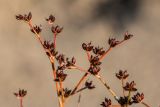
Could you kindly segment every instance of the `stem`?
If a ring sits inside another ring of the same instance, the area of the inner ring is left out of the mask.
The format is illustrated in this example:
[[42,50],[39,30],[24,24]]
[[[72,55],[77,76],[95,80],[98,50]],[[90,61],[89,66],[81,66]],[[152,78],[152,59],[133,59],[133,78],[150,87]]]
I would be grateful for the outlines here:
[[77,107],[79,107],[81,99],[81,94],[80,92],[78,100],[78,104]]
[[20,107],[23,107],[23,98],[20,98]]
[[100,62],[108,53],[112,48],[110,46],[109,48],[99,59]]
[[115,100],[119,100],[117,95],[116,94],[110,87],[104,80],[101,76],[97,75],[94,76],[100,80],[100,81],[107,89],[115,99]]
[[[107,55],[110,50],[111,52],[112,47],[109,47],[107,51],[99,58],[99,62],[100,61]],[[123,41],[120,41],[117,45],[123,44],[122,43],[126,40],[121,40]]]
[[54,48],[56,48],[56,38],[57,36],[55,32],[54,35],[54,41],[53,39],[54,43],[53,41],[54,45]]
[[125,98],[125,91],[123,87],[124,87],[124,80],[123,77],[121,81],[122,83],[123,95]]
[[72,94],[70,95],[75,94],[76,90],[79,88],[80,84],[84,81],[88,74],[89,73],[85,73],[81,79],[79,81],[71,93]]
[[142,101],[141,103],[145,106],[148,107],[150,107],[148,104]]
[[[34,29],[31,21],[29,21],[28,24],[30,27],[31,30],[32,28],[37,38],[45,51],[46,52],[48,52],[50,57],[49,58],[52,65],[52,69],[54,81],[56,78],[56,72],[54,62],[54,57],[51,53],[50,50],[44,48],[43,43],[43,39],[41,37]],[[58,82],[57,81],[55,82],[56,84],[57,95],[59,103],[59,107],[64,107],[61,100],[59,96],[59,91]]]
[[88,51],[86,51],[88,59],[89,62],[90,60],[90,52]]
[[[61,99],[59,93],[60,91],[57,80],[55,83],[56,83],[57,96],[58,97],[59,105],[60,107],[64,107],[63,104],[62,100]],[[56,72],[54,62],[51,62],[52,66],[53,74],[54,80],[56,77]]]
[[127,103],[126,107],[128,107],[130,98],[131,96],[131,91],[129,91],[128,96]]
[[28,23],[30,27],[31,30],[32,28],[35,34],[42,46],[43,46],[43,39],[41,37],[34,29],[31,21],[28,22]]
[[60,83],[59,81],[60,86],[60,90],[62,95],[62,99],[61,97],[62,101],[63,105],[65,100],[63,88],[63,84],[60,78],[59,77]]
[[[113,95],[116,100],[118,100],[118,97],[115,93],[109,86],[110,85],[106,85],[108,84],[103,80],[105,79],[100,78],[102,77],[98,75],[94,75],[95,77],[99,79],[102,84],[106,87],[109,92]],[[80,80],[74,89],[71,94],[74,94],[82,82],[87,76],[89,74],[90,74],[88,71],[81,68],[77,66],[76,65],[76,69],[81,70],[79,71],[87,72],[85,74]],[[91,73],[91,75],[92,75],[92,74]]]

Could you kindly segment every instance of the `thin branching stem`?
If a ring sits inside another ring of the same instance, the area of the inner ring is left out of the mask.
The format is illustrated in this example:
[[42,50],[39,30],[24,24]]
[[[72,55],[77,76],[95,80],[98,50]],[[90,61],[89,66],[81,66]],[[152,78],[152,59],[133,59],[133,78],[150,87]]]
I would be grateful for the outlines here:
[[[107,89],[113,96],[116,100],[118,100],[118,96],[116,94],[109,86],[105,81],[100,75],[94,75],[96,78],[100,80],[100,81]],[[82,77],[81,79],[78,83],[74,89],[71,94],[74,94],[80,85],[83,80],[85,79],[88,74],[90,74],[87,70],[85,70],[80,67],[78,67],[78,70],[85,72],[86,72],[84,76],[83,75],[83,79]],[[93,74],[91,74],[91,75],[92,75]]]
[[20,98],[20,107],[23,107],[23,98]]
[[150,107],[148,104],[143,101],[140,103],[147,107]]
[[[50,50],[44,48],[43,43],[43,39],[42,38],[34,29],[31,21],[29,21],[28,24],[30,27],[31,30],[32,28],[34,32],[36,36],[36,37],[39,41],[45,51],[45,52],[49,53],[50,58],[49,56],[49,58],[52,65],[53,77],[55,81],[56,77],[56,71],[54,63],[54,57],[51,53]],[[60,107],[63,107],[63,105],[59,95],[59,88],[57,80],[55,83],[56,83],[56,87],[57,93],[59,104]]]
[[118,96],[116,94],[110,87],[104,79],[99,75],[95,75],[96,78],[100,80],[100,81],[106,88],[111,94],[115,99],[116,100],[118,100]]
[[121,79],[122,85],[123,95],[125,98],[125,91],[123,87],[124,87],[124,79],[123,78]]

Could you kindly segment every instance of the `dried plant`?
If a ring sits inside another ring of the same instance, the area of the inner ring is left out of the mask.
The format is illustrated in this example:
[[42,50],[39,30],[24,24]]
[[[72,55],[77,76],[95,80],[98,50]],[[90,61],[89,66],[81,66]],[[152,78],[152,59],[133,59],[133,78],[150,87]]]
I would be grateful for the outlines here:
[[[81,92],[86,89],[90,90],[96,88],[94,84],[93,86],[93,81],[90,81],[86,80],[89,74],[95,77],[95,79],[99,80],[102,84],[113,97],[117,102],[119,104],[113,105],[111,99],[105,98],[105,102],[104,100],[100,105],[103,107],[126,107],[130,106],[134,104],[140,103],[147,107],[151,107],[143,101],[144,99],[144,94],[138,92],[134,95],[131,94],[135,92],[138,90],[135,86],[136,85],[134,81],[130,82],[129,83],[126,79],[130,76],[129,75],[126,70],[119,70],[119,71],[115,76],[121,81],[123,92],[122,96],[118,96],[103,78],[101,75],[101,69],[102,61],[112,49],[130,39],[133,35],[127,32],[124,34],[124,38],[122,40],[118,40],[115,38],[109,38],[108,40],[109,48],[107,49],[104,48],[99,46],[94,46],[91,42],[85,43],[82,44],[82,48],[88,57],[89,67],[87,68],[86,69],[77,65],[75,57],[69,58],[67,57],[63,54],[58,53],[56,46],[56,40],[57,35],[61,33],[63,29],[63,27],[58,26],[60,25],[55,25],[55,20],[56,18],[52,15],[45,19],[50,26],[51,31],[53,34],[53,41],[48,41],[42,38],[41,34],[42,30],[41,26],[37,26],[37,25],[33,26],[32,21],[32,15],[30,11],[28,14],[20,15],[22,14],[16,15],[16,19],[22,21],[26,22],[29,26],[31,31],[35,36],[38,40],[43,48],[51,64],[53,74],[53,78],[56,86],[57,96],[59,104],[59,107],[64,107],[64,105],[68,98],[69,98],[76,94]],[[73,70],[78,70],[84,73],[85,73],[82,77],[74,87],[73,89],[69,89],[63,85],[67,76],[68,72],[64,71],[68,69]],[[27,91],[23,90],[19,90],[19,92],[14,94],[20,101],[20,107],[24,107],[22,105],[22,100],[25,95],[26,95]],[[81,97],[80,95],[78,103],[80,103],[80,99]],[[58,65],[55,64],[55,61],[57,61]]]

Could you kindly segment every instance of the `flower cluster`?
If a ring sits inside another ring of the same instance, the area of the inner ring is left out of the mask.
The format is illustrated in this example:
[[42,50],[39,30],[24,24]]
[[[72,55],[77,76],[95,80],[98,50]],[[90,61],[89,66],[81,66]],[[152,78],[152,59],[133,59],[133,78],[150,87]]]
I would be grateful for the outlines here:
[[94,47],[93,52],[94,54],[99,55],[99,56],[104,55],[105,51],[102,47],[101,49],[98,45],[98,47]]
[[133,35],[128,33],[127,31],[124,36],[124,40],[127,40],[131,38],[132,36],[133,38]]
[[110,106],[112,103],[110,99],[106,98],[105,97],[105,101],[101,103],[101,106],[104,107],[110,107]]
[[19,89],[19,91],[14,93],[14,95],[18,98],[22,98],[26,96],[27,92],[27,91],[23,89]]
[[65,88],[64,91],[64,97],[69,97],[71,94],[72,90],[71,89]]
[[94,86],[92,81],[86,81],[85,83],[85,87],[89,89],[94,89],[95,88],[95,84]]
[[114,47],[120,43],[120,41],[119,41],[114,38],[109,38],[108,41],[108,43],[110,47]]
[[129,73],[128,75],[126,70],[124,71],[120,70],[118,71],[120,72],[116,73],[116,77],[121,80],[122,79],[126,79],[129,75]]
[[35,34],[39,34],[42,30],[41,27],[36,25],[35,27],[34,25],[32,29],[31,27],[31,32]]
[[144,94],[142,92],[141,95],[138,91],[137,94],[132,97],[133,103],[140,103],[144,98]]
[[48,19],[47,17],[46,20],[49,24],[53,24],[55,20],[55,17],[51,14]]
[[61,27],[57,25],[58,26],[53,26],[51,27],[51,31],[56,34],[58,34],[62,32],[63,28],[64,27]]
[[31,12],[30,12],[27,14],[22,15],[20,14],[16,15],[16,19],[18,20],[22,20],[28,22],[31,20],[32,16]]
[[129,91],[137,91],[136,87],[135,89],[135,85],[136,85],[134,81],[130,82],[131,83],[127,82],[126,81],[126,85],[122,88],[124,88],[124,90]]
[[52,42],[48,41],[44,41],[43,46],[44,48],[48,50],[47,52],[46,50],[46,54],[50,57],[50,53],[49,53],[50,51],[52,55],[55,56],[59,53],[55,50],[54,45]]
[[92,43],[90,42],[88,43],[84,43],[82,44],[82,48],[86,51],[92,51],[93,47]]
[[[89,64],[90,64],[87,70],[85,70],[82,68],[76,65],[76,61],[75,57],[69,58],[64,56],[66,55],[62,54],[59,54],[56,50],[56,38],[57,34],[61,33],[63,29],[64,28],[54,24],[56,18],[51,14],[48,18],[44,19],[49,23],[51,29],[50,29],[53,34],[53,42],[47,41],[48,40],[43,41],[40,34],[42,31],[41,25],[37,27],[37,25],[33,26],[31,21],[32,17],[31,11],[27,14],[22,15],[20,14],[16,15],[16,19],[19,20],[25,21],[30,27],[31,32],[34,33],[43,47],[46,53],[49,58],[52,65],[53,74],[54,80],[56,84],[56,88],[58,95],[59,103],[62,107],[64,105],[60,103],[64,103],[66,98],[75,94],[85,89],[89,89],[90,90],[95,88],[95,86],[92,81],[86,81],[83,87],[80,87],[83,80],[84,81],[85,80],[88,74],[92,74],[95,77],[100,80],[100,81],[107,89],[113,96],[119,104],[122,107],[126,106],[127,107],[130,105],[142,102],[144,98],[144,94],[138,92],[134,95],[130,94],[133,92],[137,92],[137,88],[135,88],[135,84],[136,85],[134,81],[130,82],[126,81],[129,76],[129,75],[126,70],[121,70],[120,69],[118,73],[116,73],[116,77],[122,82],[123,94],[123,96],[117,96],[116,94],[105,81],[99,73],[101,69],[102,62],[101,62],[105,55],[113,48],[125,41],[130,39],[133,35],[128,33],[127,31],[124,35],[124,39],[120,41],[114,38],[109,38],[108,40],[109,48],[106,50],[102,47],[92,45],[92,43],[91,42],[82,44],[82,49],[87,53]],[[86,71],[85,75],[80,79],[78,83],[73,90],[66,88],[63,87],[63,84],[67,76],[66,72],[64,71],[67,69],[76,69],[82,71]],[[27,93],[27,91],[23,89],[19,89],[18,93],[14,93],[15,96],[20,99],[21,102],[22,104],[22,99]],[[110,99],[106,98],[104,99],[106,100],[101,103],[101,106],[106,107],[111,107],[112,103]],[[127,93],[129,94],[127,96],[126,92]],[[55,62],[53,61],[57,61],[57,63]]]

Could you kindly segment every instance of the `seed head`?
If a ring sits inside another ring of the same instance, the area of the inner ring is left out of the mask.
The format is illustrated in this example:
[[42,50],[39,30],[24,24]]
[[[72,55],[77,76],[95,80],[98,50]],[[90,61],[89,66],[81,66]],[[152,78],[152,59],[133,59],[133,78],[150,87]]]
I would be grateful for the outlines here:
[[95,87],[95,85],[91,84],[94,82],[90,81],[91,82],[86,81],[85,83],[85,87],[89,89],[94,89]]
[[36,25],[37,26],[33,26],[33,28],[31,30],[32,33],[37,34],[35,33],[39,34],[42,30],[41,27]]
[[62,32],[63,28],[64,27],[59,27],[58,25],[56,26],[52,26],[51,29],[52,32],[58,34]]
[[91,42],[87,43],[83,43],[82,45],[82,48],[86,51],[91,51],[93,48],[93,44],[92,46]]
[[49,24],[53,24],[55,20],[55,17],[51,14],[48,19],[47,17],[46,20]]
[[109,38],[108,43],[110,46],[110,47],[114,47],[119,44],[119,40],[118,42],[115,38]]
[[97,55],[101,55],[100,56],[104,54],[105,52],[105,51],[102,47],[101,49],[98,45],[98,47],[96,47],[93,49],[93,53]]
[[128,75],[126,70],[124,71],[120,70],[118,71],[120,72],[116,73],[116,77],[121,80],[122,79],[126,79],[129,75],[129,73]]
[[27,91],[23,89],[18,89],[20,90],[16,93],[15,91],[14,95],[18,98],[23,98],[25,95],[26,97]]
[[27,16],[27,14],[22,15],[20,14],[16,15],[16,19],[18,20],[22,20],[28,22],[31,20],[32,16],[31,12],[29,12]]
[[138,91],[137,94],[132,97],[133,103],[140,103],[144,98],[144,94],[142,92],[141,95]]
[[110,99],[106,98],[105,97],[105,101],[100,104],[102,107],[110,107],[111,103],[112,103]]
[[132,36],[133,38],[133,35],[128,33],[127,31],[124,36],[124,40],[127,40],[131,38]]
[[133,81],[130,83],[126,82],[126,84],[123,88],[125,89],[123,90],[130,91],[137,91],[136,87],[135,89],[135,85],[136,85],[134,81]]

